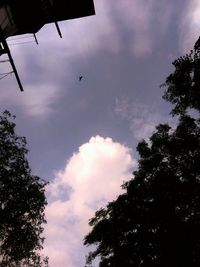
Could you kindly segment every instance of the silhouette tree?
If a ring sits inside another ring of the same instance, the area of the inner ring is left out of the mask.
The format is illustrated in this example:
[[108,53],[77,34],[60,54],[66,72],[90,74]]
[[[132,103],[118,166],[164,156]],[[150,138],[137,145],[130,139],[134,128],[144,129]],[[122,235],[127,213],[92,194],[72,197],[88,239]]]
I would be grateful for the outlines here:
[[199,113],[200,109],[200,89],[199,91],[200,85],[200,37],[195,44],[194,49],[190,51],[190,53],[184,56],[179,58],[172,63],[175,67],[175,71],[170,75],[168,76],[164,85],[166,88],[163,98],[175,105],[174,109],[172,111],[172,115],[182,115],[187,113],[188,109],[196,109]]
[[25,138],[17,136],[15,132],[15,124],[11,115],[8,111],[5,111],[1,117],[0,115],[0,266],[5,267],[26,266],[30,267],[33,266],[35,267],[48,266],[48,259],[41,256],[39,252],[42,249],[43,237],[41,237],[43,230],[42,224],[45,223],[44,209],[46,204],[46,199],[44,193],[46,182],[36,176],[32,175],[26,156],[27,152]]
[[131,266],[138,267],[178,267],[187,266],[195,267],[200,266],[200,154],[200,120],[199,116],[200,108],[199,82],[200,78],[200,51],[197,45],[192,52],[188,55],[179,59],[174,62],[175,70],[166,80],[166,90],[164,95],[165,99],[172,102],[175,106],[172,111],[172,115],[178,115],[179,120],[175,129],[166,124],[161,124],[157,126],[155,131],[148,141],[141,141],[137,147],[140,157],[137,170],[133,173],[134,177],[122,186],[125,192],[104,208],[96,212],[95,217],[91,219],[89,223],[92,228],[91,232],[86,235],[84,241],[84,245],[96,245],[96,249],[88,254],[88,263],[99,257],[99,267],[127,267]]

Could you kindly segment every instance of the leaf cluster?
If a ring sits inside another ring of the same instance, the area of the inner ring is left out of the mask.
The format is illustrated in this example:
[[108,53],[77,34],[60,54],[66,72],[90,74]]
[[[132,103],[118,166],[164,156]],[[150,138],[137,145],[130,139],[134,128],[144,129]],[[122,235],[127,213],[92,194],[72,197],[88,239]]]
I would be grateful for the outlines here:
[[200,112],[200,89],[199,91],[200,85],[200,40],[199,38],[195,44],[194,49],[190,51],[190,53],[183,56],[179,58],[172,63],[175,67],[175,71],[167,77],[166,81],[163,85],[166,89],[163,98],[168,101],[175,105],[172,111],[172,115],[181,115],[186,114],[189,109],[194,109]]

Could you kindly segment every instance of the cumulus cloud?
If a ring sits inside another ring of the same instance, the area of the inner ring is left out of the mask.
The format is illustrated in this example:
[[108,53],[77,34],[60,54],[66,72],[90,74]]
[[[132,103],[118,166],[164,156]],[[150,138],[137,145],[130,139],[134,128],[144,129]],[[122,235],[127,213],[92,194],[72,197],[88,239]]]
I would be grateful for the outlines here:
[[200,4],[199,0],[190,0],[189,2],[188,0],[184,10],[180,24],[180,46],[181,52],[188,52],[191,48],[192,50],[195,42],[198,38],[200,34],[199,35],[200,23]]
[[116,198],[121,191],[121,184],[126,180],[130,179],[132,170],[136,164],[135,160],[132,158],[130,149],[119,143],[115,142],[110,138],[104,138],[100,136],[90,138],[89,142],[80,146],[78,152],[74,153],[72,157],[67,161],[65,169],[57,173],[54,179],[50,184],[48,188],[48,205],[46,209],[46,214],[48,223],[45,232],[47,238],[45,244],[45,253],[50,256],[50,267],[63,267],[68,266],[72,267],[83,266],[85,259],[86,251],[82,244],[83,237],[89,230],[88,221],[94,214],[97,209],[105,206],[108,202]]

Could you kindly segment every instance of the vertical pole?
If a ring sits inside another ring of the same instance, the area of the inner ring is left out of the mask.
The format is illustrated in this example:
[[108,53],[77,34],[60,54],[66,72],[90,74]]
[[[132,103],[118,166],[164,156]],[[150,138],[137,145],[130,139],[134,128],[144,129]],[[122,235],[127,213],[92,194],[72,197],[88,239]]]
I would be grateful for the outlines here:
[[33,34],[36,44],[38,45],[39,44],[38,41],[36,34],[35,33]]
[[17,70],[14,63],[13,59],[11,55],[10,50],[7,44],[6,40],[4,40],[3,44],[7,52],[9,59],[10,63],[12,67],[17,81],[20,89],[20,91],[24,91],[23,87],[20,80]]
[[60,37],[61,39],[62,37],[62,33],[61,32],[57,21],[55,21],[55,25],[57,30]]
[[0,26],[0,41],[3,45],[3,50],[4,48],[5,53],[7,53],[10,63],[13,69],[13,71],[15,75],[17,81],[20,89],[22,91],[24,91],[16,68],[9,48],[5,38],[4,37],[3,32]]
[[60,37],[61,38],[62,38],[62,34],[58,24],[56,16],[53,5],[54,1],[50,0],[46,1],[48,2],[51,9],[51,15],[54,16],[54,20],[56,20],[54,22],[58,33]]

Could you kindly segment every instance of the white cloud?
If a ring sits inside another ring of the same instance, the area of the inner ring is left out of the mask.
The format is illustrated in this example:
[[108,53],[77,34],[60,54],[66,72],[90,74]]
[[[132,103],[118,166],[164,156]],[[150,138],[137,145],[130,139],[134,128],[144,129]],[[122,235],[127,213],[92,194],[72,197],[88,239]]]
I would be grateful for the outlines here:
[[[22,109],[23,113],[29,116],[39,117],[40,119],[44,118],[50,114],[53,109],[53,105],[55,105],[60,96],[60,84],[58,81],[61,76],[59,72],[57,74],[55,62],[52,62],[53,58],[50,56],[48,56],[48,61],[45,67],[44,62],[47,56],[36,45],[19,46],[13,49],[11,46],[11,51],[25,92],[21,92],[18,85],[14,74],[8,76],[1,81],[1,95],[0,102],[1,106],[5,106],[5,102],[7,107],[14,107]],[[0,72],[5,72],[11,70],[11,66],[7,63],[5,64],[1,64]]]
[[88,221],[94,214],[97,209],[106,205],[108,201],[112,201],[121,191],[121,185],[125,180],[130,179],[132,170],[137,163],[132,158],[129,149],[123,145],[114,141],[110,138],[105,138],[97,136],[91,138],[88,143],[83,144],[79,147],[79,151],[74,154],[68,161],[64,170],[57,173],[54,179],[48,188],[48,199],[49,203],[46,210],[47,219],[48,223],[45,231],[47,238],[45,244],[45,252],[50,258],[50,267],[63,267],[68,266],[73,267],[84,265],[86,249],[82,245],[83,236],[89,231]]
[[153,106],[151,107],[147,106],[144,104],[137,101],[132,102],[130,101],[126,98],[122,98],[120,99],[116,99],[115,113],[121,116],[121,118],[127,120],[129,124],[130,129],[133,134],[133,135],[137,140],[148,139],[155,130],[155,126],[161,123],[168,123],[173,127],[175,126],[176,122],[175,118],[172,118],[168,116],[168,114],[164,115],[157,111]]
[[57,89],[55,84],[42,84],[42,83],[34,85],[29,85],[27,89],[25,85],[24,88],[24,92],[20,92],[20,89],[16,86],[17,87],[13,86],[11,84],[16,82],[14,77],[12,77],[10,81],[6,81],[1,84],[5,84],[6,83],[11,85],[8,87],[8,89],[6,84],[5,87],[1,87],[4,89],[6,88],[6,90],[7,91],[2,90],[1,95],[0,103],[2,107],[6,102],[7,107],[10,106],[14,106],[20,108],[22,108],[26,114],[27,115],[40,117],[40,119],[44,118],[48,115],[49,115],[52,110],[52,109],[51,105],[56,103],[57,97]]
[[198,38],[200,35],[200,30],[199,32],[200,26],[200,1],[198,0],[190,0],[189,2],[188,0],[185,9],[183,13],[182,19],[180,23],[180,46],[181,52],[189,52],[193,47],[195,42]]

